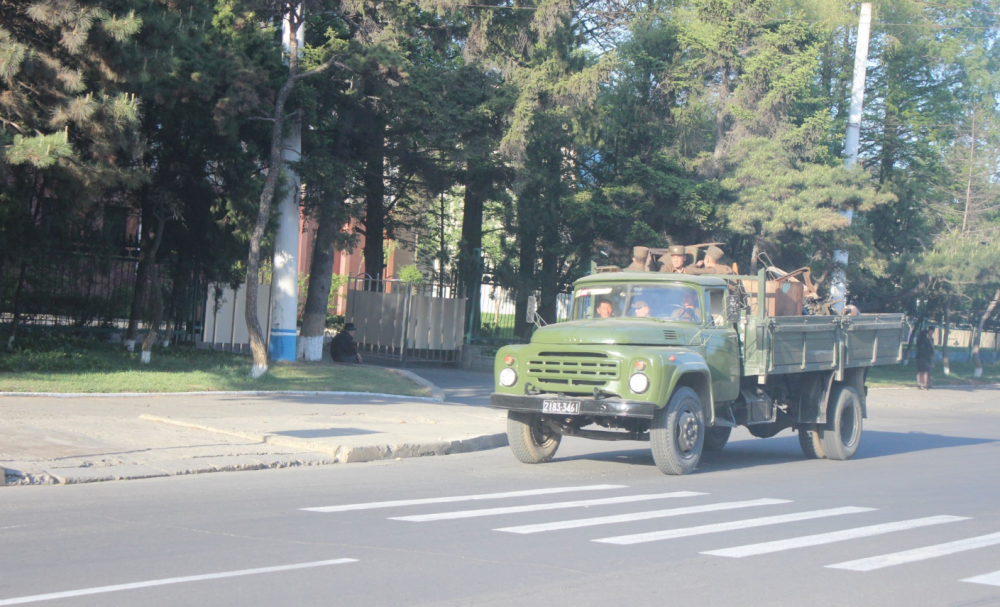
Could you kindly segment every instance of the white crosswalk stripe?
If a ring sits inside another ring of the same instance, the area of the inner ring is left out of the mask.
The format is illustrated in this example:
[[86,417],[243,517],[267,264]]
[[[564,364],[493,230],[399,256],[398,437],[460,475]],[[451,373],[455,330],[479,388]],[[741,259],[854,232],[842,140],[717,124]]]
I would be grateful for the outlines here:
[[644,520],[718,511],[777,504],[790,503],[789,499],[764,499],[720,503],[617,515],[554,522],[550,523],[516,526],[494,529],[498,531],[521,534],[529,534],[549,531]]
[[961,552],[1000,544],[1000,532],[987,535],[889,554],[840,563],[826,566],[830,568],[858,571],[870,571],[887,567],[935,558]]
[[821,545],[853,539],[874,536],[894,532],[947,523],[968,520],[968,517],[963,517],[943,515],[895,522],[787,539],[703,552],[701,554],[738,558],[771,553],[797,548]]
[[468,518],[527,512],[628,503],[661,499],[689,497],[707,494],[698,492],[682,491],[677,492],[657,494],[625,496],[610,498],[551,503],[473,510],[459,511],[398,517],[390,517],[390,520],[397,520],[415,522],[422,522]]
[[1000,570],[992,573],[977,576],[961,580],[960,581],[994,586],[1000,586]]
[[597,491],[628,488],[624,485],[601,484],[597,485],[554,488],[472,495],[390,501],[363,503],[321,507],[303,508],[299,510],[326,513],[409,506],[469,501],[490,500],[586,491]]
[[837,508],[802,512],[782,515],[699,526],[597,539],[592,541],[602,543],[627,545],[685,537],[765,526],[821,518],[874,511],[874,508],[854,507]]

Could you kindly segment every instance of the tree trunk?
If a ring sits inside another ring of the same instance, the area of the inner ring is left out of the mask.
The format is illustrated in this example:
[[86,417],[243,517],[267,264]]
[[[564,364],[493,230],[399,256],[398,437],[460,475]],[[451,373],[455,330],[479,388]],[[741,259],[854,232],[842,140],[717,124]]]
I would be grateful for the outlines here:
[[547,243],[546,249],[542,253],[541,284],[541,294],[538,313],[546,323],[553,323],[557,322],[558,298],[558,255],[552,250],[552,243]]
[[142,312],[142,304],[146,291],[146,286],[149,279],[148,263],[146,259],[146,255],[140,250],[140,257],[137,266],[135,283],[127,328],[123,344],[129,352],[133,351],[138,332],[138,325]]
[[534,273],[536,260],[537,232],[530,218],[522,216],[518,218],[520,236],[518,240],[520,248],[519,255],[518,280],[515,303],[515,336],[525,340],[531,337],[533,324],[526,321],[528,296],[534,292],[535,278]]
[[942,345],[942,353],[943,371],[946,376],[950,376],[950,369],[949,350],[948,346],[950,330],[950,295],[946,300],[944,314],[944,327]]
[[[300,340],[301,344],[300,359],[308,361],[317,361],[322,360],[326,318],[328,311],[335,251],[336,237],[340,230],[335,212],[320,212],[310,267],[307,296],[304,309]],[[336,203],[329,201],[330,206]]]
[[21,313],[21,306],[24,286],[26,278],[27,260],[21,262],[12,304],[12,321],[7,343],[7,349],[12,351],[15,340]]
[[[262,329],[258,319],[258,307],[257,303],[261,248],[271,213],[271,207],[279,175],[283,166],[282,150],[283,144],[283,125],[285,117],[285,103],[296,81],[294,71],[279,91],[272,116],[273,122],[267,177],[260,196],[258,214],[251,236],[246,274],[245,315],[253,358],[251,377],[258,378],[268,371],[268,355]],[[290,39],[295,40],[294,34]]]
[[341,230],[339,209],[343,203],[347,175],[346,164],[349,159],[349,138],[353,131],[353,112],[343,112],[340,117],[335,145],[337,163],[340,168],[332,180],[332,191],[329,198],[324,202],[317,215],[317,228],[310,268],[308,287],[299,342],[298,359],[309,361],[322,361],[326,319],[328,312],[337,236]]
[[139,258],[136,270],[135,287],[133,293],[128,324],[123,344],[129,352],[133,352],[138,333],[138,326],[142,313],[142,303],[146,293],[149,276],[148,251],[153,241],[147,236],[149,226],[154,222],[148,204],[142,204],[140,223],[139,246]]
[[155,263],[151,263],[149,270],[151,295],[150,302],[152,309],[152,315],[147,332],[143,341],[140,358],[141,364],[149,364],[151,361],[151,352],[159,337],[159,328],[162,321],[163,313],[162,293],[159,276],[159,271]]
[[365,241],[363,251],[365,263],[365,272],[372,280],[366,282],[366,290],[382,290],[382,285],[379,281],[384,275],[383,269],[385,264],[384,253],[385,211],[384,200],[385,192],[384,169],[385,158],[384,141],[384,127],[378,117],[374,116],[372,120],[371,139],[369,143],[367,159],[363,177],[363,182],[366,210],[364,220]]
[[972,358],[974,365],[974,378],[981,378],[983,369],[980,353],[980,346],[981,338],[985,324],[1000,302],[1000,289],[997,289],[985,312],[981,316],[972,341]]
[[480,292],[482,280],[482,232],[485,200],[490,184],[478,161],[469,159],[465,174],[465,189],[463,211],[462,233],[459,254],[459,277],[463,292],[469,303],[466,308],[466,328],[480,325]]
[[162,321],[163,311],[162,293],[158,269],[156,265],[156,255],[161,244],[166,223],[162,205],[155,214],[157,224],[154,238],[148,254],[148,272],[150,279],[150,286],[152,313],[147,333],[143,341],[140,361],[144,364],[151,363],[151,350],[158,340],[159,328]]
[[272,203],[279,175],[282,169],[283,127],[285,116],[285,104],[296,83],[302,79],[323,73],[333,66],[347,68],[332,57],[319,66],[305,73],[297,74],[298,42],[295,34],[305,19],[300,6],[288,16],[287,26],[292,35],[288,36],[289,76],[277,94],[272,115],[272,127],[267,176],[260,197],[257,217],[251,234],[246,275],[245,316],[254,363],[251,369],[251,377],[258,378],[268,371],[268,354],[261,327],[257,315],[257,301],[260,264],[260,251],[270,217]]

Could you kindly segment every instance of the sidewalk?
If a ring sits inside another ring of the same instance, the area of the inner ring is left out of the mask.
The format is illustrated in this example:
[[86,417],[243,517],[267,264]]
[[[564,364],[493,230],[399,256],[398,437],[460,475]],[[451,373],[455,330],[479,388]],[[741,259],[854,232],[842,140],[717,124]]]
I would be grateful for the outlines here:
[[76,483],[225,471],[355,462],[466,452],[506,446],[505,415],[500,411],[454,403],[417,401],[399,397],[269,395],[265,396],[205,395],[201,396],[145,396],[125,398],[84,397],[80,398],[0,397],[0,467],[6,469],[6,484]]

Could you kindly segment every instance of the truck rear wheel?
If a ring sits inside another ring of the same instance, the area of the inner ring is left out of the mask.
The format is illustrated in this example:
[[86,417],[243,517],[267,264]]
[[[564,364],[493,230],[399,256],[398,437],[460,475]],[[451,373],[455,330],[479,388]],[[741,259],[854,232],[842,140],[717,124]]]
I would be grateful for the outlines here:
[[803,427],[799,428],[798,433],[799,443],[804,455],[808,459],[823,459],[825,456],[822,444],[822,435],[816,428],[816,424],[810,424],[810,427]]
[[708,451],[721,451],[727,443],[731,434],[732,428],[724,426],[714,426],[707,429],[704,445],[704,449]]
[[704,446],[706,431],[702,405],[696,392],[690,388],[683,387],[676,390],[666,407],[657,410],[651,423],[650,434],[651,449],[655,463],[662,473],[672,475],[689,474],[696,469]]
[[560,445],[561,435],[544,428],[541,419],[541,415],[537,414],[508,411],[507,432],[510,448],[517,459],[523,463],[532,464],[542,463],[550,461]]
[[860,444],[862,429],[862,411],[860,398],[854,389],[844,385],[832,395],[830,402],[830,410],[831,429],[824,430],[822,434],[822,443],[823,451],[828,459],[835,460],[849,460],[854,456]]

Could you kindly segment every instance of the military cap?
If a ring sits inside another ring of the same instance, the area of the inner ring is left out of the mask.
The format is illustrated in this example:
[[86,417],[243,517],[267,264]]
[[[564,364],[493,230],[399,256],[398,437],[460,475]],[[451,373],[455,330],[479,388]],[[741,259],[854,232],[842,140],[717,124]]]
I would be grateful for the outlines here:
[[724,254],[723,250],[718,247],[714,246],[709,246],[706,251],[706,256],[718,262],[723,258]]
[[648,251],[649,251],[648,247],[642,246],[635,246],[633,249],[633,259],[645,259],[648,255]]
[[669,255],[686,255],[686,250],[684,246],[680,245],[673,245],[669,247]]

